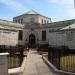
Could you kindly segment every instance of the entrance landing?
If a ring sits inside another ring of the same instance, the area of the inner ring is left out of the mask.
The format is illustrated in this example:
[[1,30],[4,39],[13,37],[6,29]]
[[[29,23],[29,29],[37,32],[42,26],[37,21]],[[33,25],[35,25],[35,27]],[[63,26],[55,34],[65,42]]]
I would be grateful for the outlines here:
[[41,55],[38,54],[37,51],[32,49],[32,50],[29,51],[28,56],[25,63],[25,67],[24,70],[23,75],[57,75],[50,70],[50,69],[44,62]]

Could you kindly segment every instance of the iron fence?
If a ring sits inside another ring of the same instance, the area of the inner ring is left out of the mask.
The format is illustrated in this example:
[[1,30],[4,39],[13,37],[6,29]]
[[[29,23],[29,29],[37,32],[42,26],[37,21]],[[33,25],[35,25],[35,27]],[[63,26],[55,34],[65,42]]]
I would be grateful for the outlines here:
[[37,47],[37,51],[38,51],[41,52],[39,51],[44,52],[48,52],[48,48],[49,44],[38,44]]
[[71,72],[75,73],[75,50],[71,50],[67,48],[69,47],[61,46],[63,47],[49,47],[48,52],[48,58],[51,63],[57,68],[60,70],[67,71],[67,72]]
[[22,63],[24,55],[23,52],[24,54],[24,48],[22,47],[13,47],[3,46],[4,45],[0,46],[0,51],[1,53],[6,52],[10,53],[9,54],[8,59],[8,68],[13,68],[20,67]]

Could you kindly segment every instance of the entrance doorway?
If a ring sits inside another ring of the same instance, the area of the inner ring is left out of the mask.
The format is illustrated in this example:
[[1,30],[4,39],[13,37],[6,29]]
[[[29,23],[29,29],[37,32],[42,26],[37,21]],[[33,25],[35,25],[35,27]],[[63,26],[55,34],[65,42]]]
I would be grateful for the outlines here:
[[32,35],[29,35],[29,46],[32,48],[36,47],[36,39],[34,34],[30,34]]

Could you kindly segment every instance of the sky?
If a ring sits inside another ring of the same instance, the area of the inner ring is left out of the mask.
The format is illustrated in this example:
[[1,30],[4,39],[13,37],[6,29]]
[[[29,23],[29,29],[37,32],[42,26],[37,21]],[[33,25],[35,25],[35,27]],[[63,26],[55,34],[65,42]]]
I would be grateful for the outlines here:
[[60,21],[72,19],[75,19],[75,11],[74,4],[74,0],[0,0],[0,19],[8,20],[12,21],[13,19],[13,17],[18,16],[27,12],[31,10],[34,10],[40,14],[42,14],[42,15],[50,17],[52,20],[53,21]]

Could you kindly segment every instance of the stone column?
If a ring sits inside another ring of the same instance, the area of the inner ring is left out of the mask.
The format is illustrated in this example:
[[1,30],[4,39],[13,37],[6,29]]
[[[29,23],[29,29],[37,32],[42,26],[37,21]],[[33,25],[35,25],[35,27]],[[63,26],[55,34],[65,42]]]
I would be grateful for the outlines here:
[[10,54],[6,53],[0,53],[0,75],[8,75],[8,55]]

